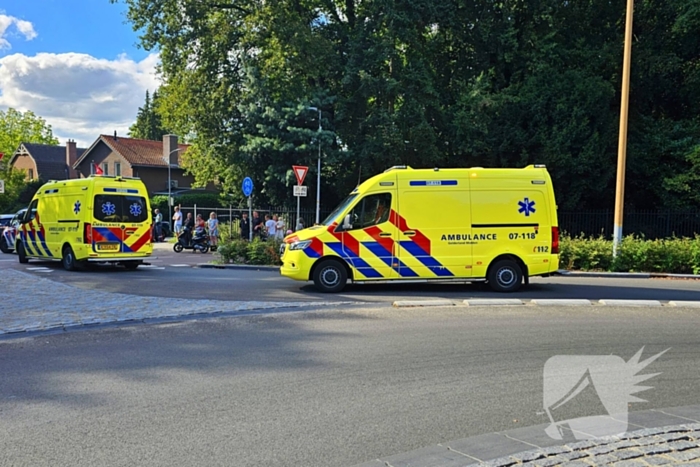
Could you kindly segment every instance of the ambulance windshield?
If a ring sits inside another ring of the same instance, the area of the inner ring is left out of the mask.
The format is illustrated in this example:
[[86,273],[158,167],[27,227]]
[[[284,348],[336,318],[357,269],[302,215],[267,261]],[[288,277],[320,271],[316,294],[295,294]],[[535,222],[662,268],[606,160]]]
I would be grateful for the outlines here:
[[357,197],[357,194],[354,194],[347,197],[344,201],[340,203],[332,213],[322,222],[322,225],[329,226],[333,223],[335,219],[341,212],[345,211],[348,206],[352,204]]

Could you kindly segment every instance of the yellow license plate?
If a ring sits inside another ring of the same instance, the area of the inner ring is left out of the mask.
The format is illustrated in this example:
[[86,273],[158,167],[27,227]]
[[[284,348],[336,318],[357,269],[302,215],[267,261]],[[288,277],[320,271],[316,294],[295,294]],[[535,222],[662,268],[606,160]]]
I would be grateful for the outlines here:
[[120,244],[116,243],[103,243],[101,244],[97,244],[97,250],[100,251],[106,251],[115,252],[120,251]]

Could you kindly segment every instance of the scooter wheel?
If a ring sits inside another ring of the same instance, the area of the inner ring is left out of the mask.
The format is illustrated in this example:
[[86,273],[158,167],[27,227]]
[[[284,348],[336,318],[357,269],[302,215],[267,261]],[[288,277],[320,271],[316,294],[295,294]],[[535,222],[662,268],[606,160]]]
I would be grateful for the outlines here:
[[176,243],[175,245],[174,243],[173,250],[178,253],[179,253],[183,251],[183,245],[180,243]]
[[201,250],[202,253],[205,254],[203,253],[208,253],[210,247],[208,246],[210,245],[204,245]]

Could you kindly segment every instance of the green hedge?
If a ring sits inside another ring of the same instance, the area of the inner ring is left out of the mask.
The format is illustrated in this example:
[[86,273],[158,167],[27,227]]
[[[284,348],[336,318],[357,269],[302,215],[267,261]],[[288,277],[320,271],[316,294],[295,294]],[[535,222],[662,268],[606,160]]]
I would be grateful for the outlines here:
[[601,237],[596,238],[570,237],[562,236],[560,243],[560,267],[566,269],[615,271],[620,272],[655,272],[689,274],[700,274],[700,235],[693,238],[677,238],[650,240],[633,236],[625,237],[621,243],[617,258],[612,257],[612,241]]
[[232,263],[239,264],[262,265],[281,265],[279,253],[281,242],[277,240],[262,241],[256,238],[251,242],[239,239],[224,241],[218,246],[217,253],[220,257],[220,262],[227,264]]

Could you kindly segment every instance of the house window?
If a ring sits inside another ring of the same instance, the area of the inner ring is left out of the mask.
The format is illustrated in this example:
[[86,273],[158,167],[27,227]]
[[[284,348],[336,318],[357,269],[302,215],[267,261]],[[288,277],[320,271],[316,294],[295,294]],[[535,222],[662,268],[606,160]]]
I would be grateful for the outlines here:
[[34,173],[33,169],[28,169],[27,174],[29,180],[33,180],[34,178]]
[[109,175],[109,171],[108,168],[109,166],[107,162],[106,162],[102,164],[102,167],[103,175]]
[[115,174],[117,176],[121,176],[121,165],[119,162],[115,162],[114,164]]

